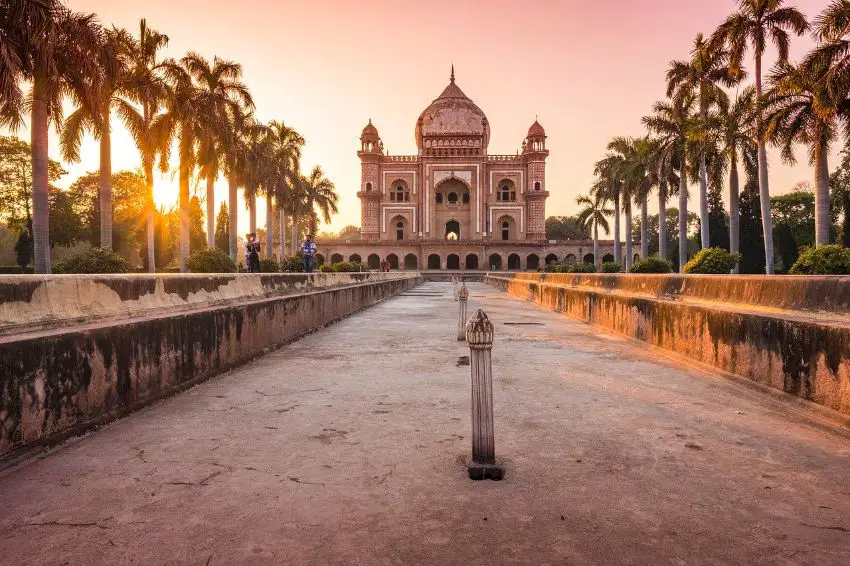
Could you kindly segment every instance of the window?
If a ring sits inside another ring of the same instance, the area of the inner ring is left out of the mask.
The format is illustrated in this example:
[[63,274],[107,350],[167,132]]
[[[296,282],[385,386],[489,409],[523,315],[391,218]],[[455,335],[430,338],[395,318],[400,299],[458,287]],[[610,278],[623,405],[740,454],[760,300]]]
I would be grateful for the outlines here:
[[397,240],[403,240],[404,238],[404,223],[400,220],[396,225],[397,231],[396,229],[397,235]]
[[497,201],[516,201],[516,192],[513,187],[507,184],[503,184],[497,193]]
[[509,222],[506,221],[502,223],[502,240],[506,241],[510,239],[510,226]]
[[535,182],[534,186],[534,190],[536,191],[540,191],[541,189],[541,184],[538,180],[538,182]]
[[447,202],[450,204],[457,204],[458,200],[458,194],[454,192],[450,192],[447,196]]
[[409,190],[407,189],[406,185],[401,182],[393,183],[390,193],[390,200],[394,202],[409,202],[410,198]]
[[368,192],[372,190],[372,184],[371,182],[367,182],[365,186],[365,190]]
[[443,203],[442,193],[438,193],[440,192],[436,193],[436,203],[439,204]]
[[462,200],[463,204],[469,204],[470,200],[470,197],[468,192],[465,192],[462,197]]

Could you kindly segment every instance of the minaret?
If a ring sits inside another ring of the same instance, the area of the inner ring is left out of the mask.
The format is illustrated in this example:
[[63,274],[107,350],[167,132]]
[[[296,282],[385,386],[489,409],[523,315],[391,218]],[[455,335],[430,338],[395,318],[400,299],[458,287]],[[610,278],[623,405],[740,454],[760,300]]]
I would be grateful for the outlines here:
[[361,148],[358,152],[361,162],[361,188],[357,196],[361,199],[361,238],[366,239],[378,239],[380,227],[380,204],[382,197],[380,182],[380,170],[383,157],[383,145],[378,134],[376,127],[372,124],[371,118],[361,134]]
[[527,185],[524,192],[527,208],[526,212],[527,224],[527,239],[534,240],[545,240],[545,201],[549,194],[546,190],[545,175],[545,161],[549,153],[545,146],[546,135],[543,128],[536,119],[529,129],[523,145],[523,156],[527,169]]

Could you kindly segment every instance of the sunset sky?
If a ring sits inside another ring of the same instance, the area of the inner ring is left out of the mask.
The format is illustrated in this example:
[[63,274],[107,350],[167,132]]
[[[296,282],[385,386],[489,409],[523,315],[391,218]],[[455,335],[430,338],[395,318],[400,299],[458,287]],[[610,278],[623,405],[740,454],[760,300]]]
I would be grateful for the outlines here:
[[[102,24],[125,27],[136,35],[140,17],[147,18],[149,25],[171,37],[165,56],[180,57],[188,50],[235,60],[244,66],[244,78],[254,94],[259,120],[283,119],[306,137],[303,170],[320,164],[339,191],[342,209],[330,228],[361,223],[357,193],[360,175],[356,153],[361,129],[371,117],[390,154],[415,154],[414,128],[417,115],[447,86],[451,64],[455,65],[458,86],[486,112],[492,129],[489,153],[515,153],[536,115],[547,131],[550,154],[546,175],[550,196],[546,215],[574,214],[576,196],[591,186],[593,162],[601,157],[608,139],[616,135],[643,135],[640,119],[664,93],[665,73],[670,60],[686,58],[696,32],[710,33],[735,7],[733,0],[604,0],[452,1],[363,0],[359,1],[151,0],[140,2],[105,0],[70,0],[74,10],[97,13]],[[781,193],[813,177],[801,149],[797,167],[782,166],[776,151],[770,155],[772,193]],[[114,134],[113,169],[137,168],[140,157],[122,127]],[[86,141],[81,164],[65,166],[71,172],[59,185],[66,186],[82,173],[99,167],[96,141]],[[176,202],[176,176],[159,180],[155,198],[161,203]],[[790,0],[811,19],[826,5],[826,0]],[[792,60],[813,45],[807,36],[793,41]],[[217,202],[226,196],[226,182],[217,183]],[[247,231],[247,215],[242,208],[240,232]],[[59,156],[54,134],[50,156]],[[263,223],[264,209],[261,205],[257,219]],[[17,132],[28,139],[27,129]]]

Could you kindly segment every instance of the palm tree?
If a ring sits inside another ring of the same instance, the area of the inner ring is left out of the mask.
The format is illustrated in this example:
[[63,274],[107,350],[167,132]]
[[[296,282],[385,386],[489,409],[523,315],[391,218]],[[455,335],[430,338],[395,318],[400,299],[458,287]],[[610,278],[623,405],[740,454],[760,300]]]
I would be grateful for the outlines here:
[[214,247],[215,219],[215,205],[214,184],[221,167],[221,155],[220,144],[232,124],[232,116],[243,110],[251,111],[254,107],[253,100],[249,90],[241,80],[242,68],[238,63],[214,57],[211,62],[194,52],[189,52],[181,61],[198,88],[198,106],[204,119],[205,125],[200,133],[198,153],[200,168],[200,176],[206,180],[206,196],[207,244],[210,248]]
[[[279,213],[280,235],[280,258],[285,257],[285,235],[286,205],[287,201],[293,193],[293,188],[299,183],[301,151],[305,142],[304,138],[293,129],[278,121],[272,121],[269,125],[271,137],[273,141],[276,166],[275,176],[270,187],[269,194],[274,196]],[[271,211],[271,195],[267,204]],[[269,220],[267,230],[270,234],[271,224]]]
[[166,143],[161,161],[161,167],[167,171],[171,143],[175,136],[178,138],[179,216],[179,265],[181,273],[187,271],[186,261],[190,252],[189,229],[189,218],[190,180],[196,165],[196,144],[208,125],[199,105],[199,91],[193,83],[192,78],[186,67],[174,60],[169,60],[164,63],[165,72],[172,88],[167,101],[167,111],[159,117],[157,127],[161,132]]
[[[739,10],[728,17],[717,29],[712,36],[711,42],[716,45],[727,45],[729,50],[729,67],[733,74],[740,73],[744,55],[749,44],[753,52],[755,63],[755,95],[760,104],[763,93],[762,84],[762,57],[770,40],[777,48],[779,63],[787,63],[790,43],[789,30],[798,36],[809,30],[809,25],[803,13],[793,7],[783,7],[784,0],[739,0]],[[774,274],[774,267],[772,220],[770,210],[770,198],[766,152],[763,139],[760,135],[758,142],[759,189],[766,259],[766,274]],[[757,130],[761,129],[761,109],[757,114]]]
[[609,224],[606,217],[613,212],[610,208],[605,208],[605,200],[601,192],[592,192],[592,196],[581,195],[576,198],[576,202],[581,208],[578,213],[577,218],[581,226],[587,228],[592,228],[594,262],[598,266],[600,262],[598,226],[600,226],[604,229],[606,234],[610,232]]
[[769,77],[770,89],[765,97],[764,138],[780,146],[783,160],[788,163],[795,163],[793,146],[796,142],[808,146],[810,164],[814,167],[815,177],[815,246],[821,246],[829,243],[831,221],[830,216],[828,155],[831,145],[837,137],[837,118],[839,110],[836,99],[827,95],[824,78],[829,68],[803,67],[787,63],[778,65]]
[[[304,212],[310,216],[310,232],[315,234],[318,229],[319,214],[325,223],[330,223],[332,214],[338,213],[338,196],[333,183],[325,177],[321,167],[315,166],[308,176],[302,176],[300,190],[303,195]],[[293,231],[295,232],[297,224],[297,218],[293,215]]]
[[[679,169],[678,173],[679,183],[678,193],[679,197],[679,264],[681,270],[687,262],[687,229],[688,205],[687,168],[689,146],[688,141],[692,135],[693,127],[693,108],[695,101],[693,95],[682,95],[668,102],[656,102],[653,106],[653,114],[642,118],[645,126],[659,137],[660,144],[666,150],[668,160],[677,162]],[[659,232],[662,219],[660,214],[659,219]]]
[[613,235],[614,239],[613,244],[615,260],[618,262],[622,260],[620,237],[620,215],[622,191],[621,181],[617,175],[617,169],[620,163],[617,157],[609,154],[595,164],[594,173],[598,178],[591,189],[592,194],[599,193],[604,200],[609,201],[613,203],[614,226]]
[[[101,42],[101,29],[93,15],[73,12],[56,0],[42,0],[37,2],[29,1],[4,2],[0,8],[0,123],[15,130],[21,125],[24,111],[30,110],[31,125],[34,262],[35,272],[42,274],[50,273],[48,182],[48,139],[50,123],[62,124],[62,102],[65,95],[91,97],[91,89],[84,88],[87,80],[98,75],[96,51]],[[32,84],[30,96],[26,100],[19,85],[26,80]],[[87,100],[88,104],[94,105],[94,100]]]
[[[154,128],[157,118],[170,91],[162,75],[163,63],[158,60],[157,53],[168,44],[168,37],[148,27],[146,20],[142,18],[140,22],[138,39],[133,38],[127,52],[127,68],[124,80],[124,89],[127,100],[120,98],[116,100],[116,112],[121,118],[132,137],[140,153],[146,184],[146,233],[148,264],[148,271],[152,273],[156,272],[155,257],[155,232],[154,228],[155,208],[153,196],[154,184],[154,166],[156,158],[165,142],[162,129]],[[131,101],[141,106],[141,111],[134,105]]]
[[[725,95],[719,102],[716,112],[709,120],[708,126],[712,137],[719,142],[719,157],[723,167],[728,170],[730,237],[730,252],[735,253],[739,252],[740,242],[739,183],[738,170],[739,158],[747,159],[756,143],[754,125],[756,100],[754,87],[747,87],[731,101]],[[736,265],[734,273],[739,269]]]
[[[700,32],[694,42],[689,61],[672,61],[667,74],[667,97],[687,95],[695,95],[698,100],[700,119],[705,120],[711,107],[726,95],[719,85],[731,86],[743,78],[743,70],[733,75],[729,68],[729,53],[724,49],[722,44],[710,44]],[[708,182],[706,164],[706,153],[703,149],[699,154],[699,171],[698,176],[700,195],[701,243],[703,247],[709,247]]]
[[100,145],[99,198],[100,220],[100,247],[112,250],[112,178],[111,155],[111,110],[118,105],[125,93],[126,61],[132,39],[126,30],[115,28],[103,31],[102,41],[97,51],[99,72],[85,88],[91,89],[91,96],[79,96],[81,104],[65,121],[60,137],[60,145],[64,160],[76,163],[80,158],[80,147],[84,133],[88,130],[94,134]]

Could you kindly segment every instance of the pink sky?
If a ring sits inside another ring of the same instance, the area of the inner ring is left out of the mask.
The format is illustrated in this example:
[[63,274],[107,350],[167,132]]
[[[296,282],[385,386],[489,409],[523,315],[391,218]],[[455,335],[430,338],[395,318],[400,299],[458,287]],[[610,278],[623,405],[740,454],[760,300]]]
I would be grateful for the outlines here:
[[[101,22],[137,30],[139,17],[172,38],[165,55],[180,56],[188,50],[240,61],[255,99],[260,120],[281,119],[305,135],[304,171],[319,163],[340,192],[342,210],[330,226],[334,229],[361,222],[356,193],[360,177],[357,149],[360,131],[371,116],[390,154],[413,154],[416,150],[413,135],[416,117],[446,86],[451,63],[455,65],[458,86],[484,110],[492,127],[489,153],[514,153],[537,115],[548,134],[548,215],[575,213],[575,195],[586,192],[591,183],[593,164],[603,154],[607,140],[616,135],[643,135],[640,119],[664,93],[666,69],[670,60],[686,58],[696,32],[710,33],[736,6],[732,0],[564,0],[502,1],[435,0],[427,2],[380,0],[345,1],[151,0],[142,3],[107,0],[69,0],[73,9],[98,13]],[[802,163],[793,168],[782,165],[775,151],[770,156],[772,193],[787,192],[793,184],[813,178],[802,151],[798,152]],[[139,158],[125,133],[115,135],[114,169],[138,167]],[[97,168],[98,153],[94,140],[85,145],[83,162],[70,168],[69,181],[81,172]],[[826,5],[826,0],[791,1],[811,19]],[[177,200],[174,185],[166,178],[156,196],[161,202]],[[792,59],[812,46],[808,37],[793,42]],[[226,183],[217,184],[217,202],[226,194]]]

